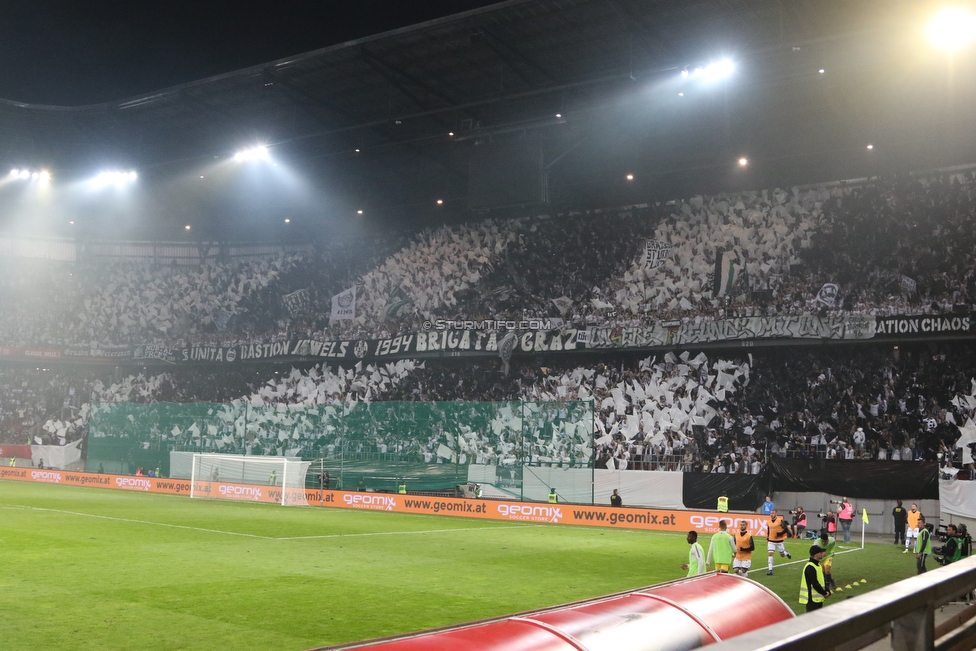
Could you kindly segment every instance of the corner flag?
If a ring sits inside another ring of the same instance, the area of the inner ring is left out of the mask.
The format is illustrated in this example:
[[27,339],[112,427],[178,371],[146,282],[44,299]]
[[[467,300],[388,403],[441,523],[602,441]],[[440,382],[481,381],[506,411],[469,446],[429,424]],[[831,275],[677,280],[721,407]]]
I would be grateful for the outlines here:
[[866,524],[870,523],[869,522],[868,515],[866,511],[866,508],[862,508],[862,522]]

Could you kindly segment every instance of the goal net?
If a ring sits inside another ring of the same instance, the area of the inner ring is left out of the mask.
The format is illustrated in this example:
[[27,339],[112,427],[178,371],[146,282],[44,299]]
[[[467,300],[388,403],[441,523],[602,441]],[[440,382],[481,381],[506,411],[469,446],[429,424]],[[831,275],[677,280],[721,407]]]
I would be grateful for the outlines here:
[[253,501],[267,501],[271,498],[283,505],[308,505],[305,494],[306,478],[309,462],[283,457],[273,457],[198,453],[193,455],[191,482],[191,497]]

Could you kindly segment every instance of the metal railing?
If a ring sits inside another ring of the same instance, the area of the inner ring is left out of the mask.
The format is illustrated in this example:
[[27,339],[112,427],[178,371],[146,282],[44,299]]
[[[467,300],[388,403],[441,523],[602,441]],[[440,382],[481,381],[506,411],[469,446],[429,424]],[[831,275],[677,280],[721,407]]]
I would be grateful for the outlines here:
[[967,594],[976,588],[976,557],[970,557],[953,564],[889,585],[829,607],[734,638],[709,648],[715,651],[808,651],[812,649],[830,649],[853,651],[890,635],[892,648],[898,651],[947,651],[958,648],[971,649],[976,635],[976,618],[969,612],[964,621],[956,620],[937,628],[933,622],[936,609]]

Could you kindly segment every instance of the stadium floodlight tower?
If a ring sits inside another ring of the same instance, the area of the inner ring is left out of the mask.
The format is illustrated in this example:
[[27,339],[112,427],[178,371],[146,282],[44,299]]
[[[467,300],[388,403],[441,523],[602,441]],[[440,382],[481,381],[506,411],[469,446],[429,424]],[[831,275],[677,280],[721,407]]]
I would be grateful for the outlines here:
[[275,501],[285,506],[292,505],[308,506],[305,491],[306,476],[310,463],[298,459],[283,457],[197,453],[193,455],[190,498],[227,499],[241,501]]

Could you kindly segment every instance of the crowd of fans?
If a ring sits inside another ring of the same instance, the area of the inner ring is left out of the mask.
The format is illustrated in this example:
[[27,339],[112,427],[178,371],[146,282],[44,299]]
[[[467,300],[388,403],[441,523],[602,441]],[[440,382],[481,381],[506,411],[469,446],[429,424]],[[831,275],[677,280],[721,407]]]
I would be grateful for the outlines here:
[[[928,313],[970,308],[976,299],[975,219],[976,185],[971,172],[922,178],[912,176],[855,185],[739,193],[689,199],[629,209],[480,222],[359,241],[333,241],[306,252],[244,259],[214,257],[194,266],[90,259],[76,263],[0,258],[0,346],[73,345],[97,347],[153,343],[170,345],[257,342],[283,337],[370,338],[419,331],[422,320],[541,317],[558,318],[575,325],[635,325],[672,320],[702,320],[744,315],[838,313],[877,315]],[[355,318],[330,320],[332,297],[355,287]],[[731,285],[714,294],[716,260],[723,251],[729,256]],[[647,257],[645,243],[660,255]]]
[[685,353],[581,366],[567,362],[515,361],[511,375],[501,374],[499,360],[483,360],[475,364],[409,360],[344,369],[318,365],[301,369],[238,365],[220,373],[189,369],[106,377],[78,372],[11,367],[0,370],[0,418],[6,443],[64,444],[85,436],[110,436],[159,441],[176,449],[297,455],[312,458],[349,454],[397,455],[431,463],[517,464],[749,474],[760,474],[773,457],[915,461],[939,459],[946,474],[975,479],[972,453],[976,438],[976,362],[967,343],[842,348],[793,348],[745,355]]
[[[574,325],[635,325],[752,315],[839,314],[890,315],[969,311],[976,300],[976,182],[969,172],[800,190],[745,192],[614,211],[479,222],[357,242],[332,242],[305,252],[243,259],[220,257],[192,266],[121,261],[59,262],[0,258],[0,346],[82,346],[95,349],[138,344],[243,343],[287,337],[362,338],[413,332],[428,318],[554,317]],[[120,404],[156,405],[209,403],[205,410],[163,429],[176,408],[157,409],[153,439],[191,449],[327,456],[340,453],[412,455],[429,463],[531,464],[754,474],[778,456],[910,461],[940,459],[947,475],[976,478],[970,443],[976,442],[976,365],[964,343],[934,346],[792,349],[777,353],[671,353],[638,361],[622,357],[585,364],[569,353],[554,361],[513,360],[511,376],[498,372],[498,359],[466,364],[407,361],[342,369],[323,365],[289,368],[238,364],[217,372],[204,367],[164,372],[7,366],[0,368],[0,442],[62,444],[83,438]],[[354,287],[355,318],[331,320],[332,297]],[[713,293],[716,261],[724,251],[733,263],[726,292]],[[434,402],[499,406],[466,414],[420,407]],[[94,436],[143,436],[134,411],[127,428],[95,431]],[[353,442],[343,422],[362,419],[363,435]],[[398,401],[418,406],[407,416],[382,410]],[[583,420],[573,405],[592,401],[594,416]]]

